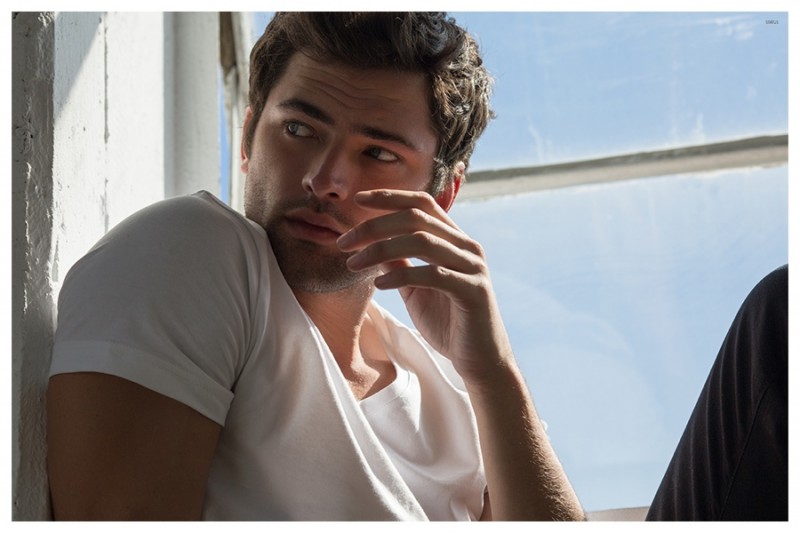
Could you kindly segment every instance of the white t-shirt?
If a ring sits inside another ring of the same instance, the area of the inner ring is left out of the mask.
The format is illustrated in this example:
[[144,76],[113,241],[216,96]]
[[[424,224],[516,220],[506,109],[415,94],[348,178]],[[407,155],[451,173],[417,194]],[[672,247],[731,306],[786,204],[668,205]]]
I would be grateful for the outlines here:
[[474,415],[463,385],[449,361],[429,347],[426,342],[373,303],[369,311],[398,375],[391,385],[357,402],[317,328],[303,311],[282,276],[263,229],[204,192],[160,202],[141,211],[114,228],[70,271],[59,297],[59,319],[50,374],[91,371],[116,375],[178,400],[223,426],[210,474],[204,508],[205,520],[468,520],[480,517],[486,485]]

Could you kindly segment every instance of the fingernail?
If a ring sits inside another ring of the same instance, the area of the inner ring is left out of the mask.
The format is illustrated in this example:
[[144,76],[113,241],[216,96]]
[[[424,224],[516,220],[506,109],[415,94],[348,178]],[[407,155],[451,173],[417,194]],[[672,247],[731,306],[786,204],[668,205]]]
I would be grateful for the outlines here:
[[354,200],[358,203],[368,202],[375,194],[373,190],[366,190],[364,191],[360,191],[354,195]]
[[351,230],[341,235],[337,240],[337,245],[340,249],[344,249],[353,243],[354,237]]
[[360,269],[364,262],[364,256],[360,252],[349,257],[346,262],[347,267],[352,270],[356,270]]

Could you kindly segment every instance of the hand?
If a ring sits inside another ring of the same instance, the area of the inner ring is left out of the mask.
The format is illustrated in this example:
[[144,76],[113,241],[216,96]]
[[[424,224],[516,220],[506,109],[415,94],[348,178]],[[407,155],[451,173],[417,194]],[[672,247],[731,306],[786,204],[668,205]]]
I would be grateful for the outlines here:
[[[491,516],[500,520],[582,519],[583,515],[579,502],[544,432],[521,374],[515,364],[490,281],[485,256],[481,246],[461,231],[434,199],[425,193],[387,190],[359,192],[354,199],[359,206],[386,212],[358,225],[339,238],[341,250],[357,252],[348,259],[348,266],[355,271],[379,266],[384,273],[375,279],[375,285],[382,289],[398,288],[417,328],[433,347],[451,360],[464,381],[475,413],[491,499]],[[427,265],[415,266],[408,258],[422,259]]]
[[[450,359],[465,382],[479,382],[491,378],[492,370],[509,363],[512,358],[509,342],[499,314],[482,246],[464,233],[430,195],[420,192],[386,190],[360,191],[355,197],[356,203],[365,208],[383,211],[387,213],[361,223],[339,238],[338,245],[344,252],[357,251],[347,262],[349,268],[356,271],[379,266],[383,274],[374,280],[378,289],[398,289],[417,329],[434,348]],[[409,258],[418,258],[428,264],[415,266]]]

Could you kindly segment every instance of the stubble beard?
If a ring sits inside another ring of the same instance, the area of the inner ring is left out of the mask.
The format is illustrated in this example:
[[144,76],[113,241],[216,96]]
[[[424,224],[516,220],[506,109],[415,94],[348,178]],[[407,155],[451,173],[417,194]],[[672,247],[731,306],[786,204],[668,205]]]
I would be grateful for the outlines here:
[[329,293],[350,290],[371,290],[372,282],[380,273],[378,268],[368,269],[356,272],[350,270],[346,264],[346,259],[353,253],[346,253],[312,242],[298,239],[288,234],[284,214],[292,209],[304,207],[330,216],[347,228],[351,228],[354,224],[329,204],[322,204],[312,196],[301,201],[287,202],[274,208],[271,215],[264,225],[269,241],[283,275],[292,290],[314,293]]

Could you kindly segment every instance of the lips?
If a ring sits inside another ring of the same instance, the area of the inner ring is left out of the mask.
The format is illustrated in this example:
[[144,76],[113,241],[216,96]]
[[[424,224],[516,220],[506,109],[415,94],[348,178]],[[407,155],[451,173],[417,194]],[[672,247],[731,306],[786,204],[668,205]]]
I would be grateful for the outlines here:
[[285,217],[290,229],[298,238],[319,242],[329,243],[334,241],[349,229],[344,227],[331,217],[327,215],[318,213],[305,208],[289,211]]
[[329,230],[340,235],[348,230],[339,224],[333,218],[327,215],[317,213],[307,209],[299,209],[287,213],[286,218],[290,221],[299,222]]

